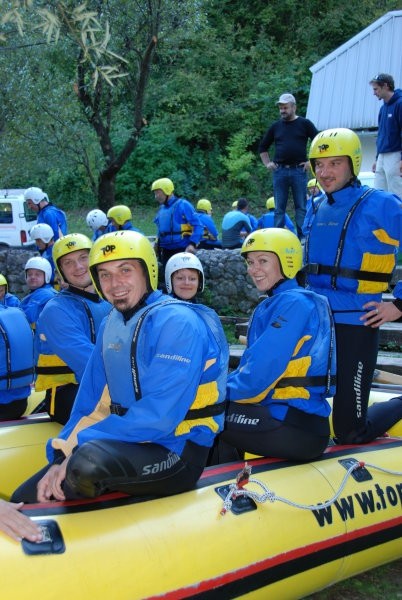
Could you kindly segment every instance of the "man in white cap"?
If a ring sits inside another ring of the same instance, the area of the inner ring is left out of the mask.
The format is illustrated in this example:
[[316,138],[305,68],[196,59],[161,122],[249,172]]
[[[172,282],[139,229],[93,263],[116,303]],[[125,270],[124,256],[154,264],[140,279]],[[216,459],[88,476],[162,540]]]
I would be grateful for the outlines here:
[[[311,121],[296,114],[296,99],[291,93],[283,93],[277,103],[280,114],[280,119],[274,122],[263,136],[259,146],[259,151],[262,162],[268,170],[273,172],[273,188],[275,200],[275,227],[285,227],[285,219],[289,190],[291,188],[295,209],[295,216],[298,238],[303,238],[302,230],[306,209],[307,172],[310,167],[307,157],[306,147],[308,140],[312,140],[319,132]],[[268,151],[272,144],[276,144],[274,158],[270,158]]]

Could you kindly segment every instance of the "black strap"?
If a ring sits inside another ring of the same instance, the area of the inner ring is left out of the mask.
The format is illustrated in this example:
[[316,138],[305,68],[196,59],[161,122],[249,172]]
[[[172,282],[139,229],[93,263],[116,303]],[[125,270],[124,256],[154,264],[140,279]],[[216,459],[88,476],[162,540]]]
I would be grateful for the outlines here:
[[374,282],[389,283],[392,279],[392,273],[380,273],[369,271],[324,265],[316,263],[310,263],[301,268],[303,273],[317,275],[329,275],[337,277],[339,276],[351,279],[370,281]]
[[30,367],[22,370],[16,371],[9,373],[0,376],[0,380],[10,380],[15,379],[29,375],[32,375],[34,372],[34,367]]
[[[319,375],[317,376],[311,376],[289,377],[285,377],[280,380],[275,386],[275,388],[298,387],[316,387],[327,386],[328,382],[328,377],[323,375]],[[336,376],[330,376],[330,384],[331,386],[336,384]]]
[[[9,339],[6,331],[2,324],[0,324],[0,333],[4,339],[6,355],[6,364],[7,372],[11,372],[11,349]],[[11,385],[11,381],[8,381],[7,388],[8,389],[10,389]]]
[[43,375],[51,375],[68,374],[73,373],[72,369],[66,365],[62,365],[58,366],[37,366],[35,370],[36,374]]
[[141,399],[142,395],[140,383],[139,379],[137,359],[136,360],[137,352],[137,347],[139,336],[140,330],[144,320],[150,311],[157,307],[158,307],[177,302],[178,301],[172,299],[152,304],[145,309],[138,319],[134,331],[131,346],[131,354],[130,358],[132,377],[133,384],[135,395],[137,401]]
[[69,290],[65,290],[63,295],[68,295],[68,297],[82,304],[83,306],[89,321],[90,331],[90,340],[92,344],[96,344],[96,331],[94,318],[90,309],[84,298],[78,294],[73,293]]
[[225,413],[226,402],[221,402],[216,404],[206,406],[202,408],[194,409],[189,409],[185,416],[184,420],[192,420],[215,416]]
[[[222,402],[217,404],[216,404],[197,409],[190,409],[185,416],[184,420],[192,420],[204,418],[214,416],[225,413],[226,402]],[[111,403],[110,408],[111,413],[119,416],[123,416],[128,412],[128,408],[124,407],[118,403]]]
[[[338,276],[343,276],[351,278],[351,275],[342,275],[340,265],[344,249],[346,234],[352,218],[356,210],[362,201],[375,190],[372,188],[368,188],[357,200],[350,209],[343,224],[341,234],[339,239],[333,267],[327,267],[334,270],[327,274],[331,275],[331,286],[335,291],[337,288],[336,281]],[[305,257],[308,259],[309,253],[309,240],[307,240]],[[322,203],[321,201],[314,212],[316,214]],[[348,271],[351,273],[355,270],[351,269],[345,269],[346,273]],[[379,281],[376,279],[367,279],[370,281]],[[364,279],[364,277],[357,277],[357,279]],[[325,265],[317,265],[322,267],[326,267]],[[370,272],[366,272],[362,271],[362,273],[372,273]],[[309,266],[308,262],[305,268]],[[388,278],[385,282],[389,282]],[[383,274],[375,274],[378,275],[385,275]],[[352,278],[356,279],[354,275]]]
[[179,230],[181,231],[177,231],[161,232],[159,233],[159,237],[162,238],[169,236],[176,235],[184,235],[189,236],[193,233],[190,231],[183,231]]

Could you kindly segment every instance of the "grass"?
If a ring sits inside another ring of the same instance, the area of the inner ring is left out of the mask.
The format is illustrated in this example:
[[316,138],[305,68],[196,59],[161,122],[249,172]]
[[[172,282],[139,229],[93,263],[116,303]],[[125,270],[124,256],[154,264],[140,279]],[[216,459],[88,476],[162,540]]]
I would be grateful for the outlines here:
[[304,599],[307,600],[402,600],[402,560],[398,560],[383,566],[379,567],[355,577],[344,581],[327,589],[309,596]]
[[[151,197],[149,205],[145,206],[130,207],[133,215],[132,221],[133,225],[142,231],[146,235],[156,235],[156,227],[153,221],[158,208],[157,204]],[[70,233],[82,233],[91,237],[91,231],[86,224],[85,218],[88,213],[93,207],[88,207],[71,210],[66,210],[68,222],[68,228]],[[213,217],[219,231],[224,213],[228,211],[232,207],[229,206],[225,207],[218,207],[213,212]]]

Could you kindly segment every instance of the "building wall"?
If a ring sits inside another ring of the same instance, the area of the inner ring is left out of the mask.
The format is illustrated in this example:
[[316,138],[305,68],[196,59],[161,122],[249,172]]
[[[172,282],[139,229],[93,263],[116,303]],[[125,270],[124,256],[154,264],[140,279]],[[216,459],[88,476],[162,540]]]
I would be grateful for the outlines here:
[[377,120],[380,104],[373,94],[369,82],[379,72],[392,73],[397,87],[402,87],[402,10],[387,13],[382,17],[311,67],[312,79],[307,111],[307,118],[311,119],[319,130],[336,127],[347,127],[357,131],[377,128]]

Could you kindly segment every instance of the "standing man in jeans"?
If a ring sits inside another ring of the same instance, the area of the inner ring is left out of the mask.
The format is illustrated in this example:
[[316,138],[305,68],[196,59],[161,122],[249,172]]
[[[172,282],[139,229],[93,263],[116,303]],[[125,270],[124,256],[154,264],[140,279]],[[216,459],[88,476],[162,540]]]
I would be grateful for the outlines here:
[[[266,132],[260,143],[259,150],[261,160],[268,170],[273,171],[273,187],[276,206],[275,211],[275,227],[285,228],[285,219],[289,190],[291,188],[295,209],[295,218],[299,240],[303,237],[302,230],[306,209],[307,173],[310,167],[306,150],[308,139],[313,140],[318,132],[311,120],[296,115],[296,99],[290,92],[281,95],[277,103],[280,114],[280,119],[274,122]],[[268,150],[272,144],[275,144],[275,153],[273,161],[269,155]]]
[[378,120],[377,154],[372,169],[375,174],[374,187],[377,189],[382,189],[397,195],[402,199],[402,89],[395,89],[394,79],[390,74],[380,73],[373,78],[370,82],[374,94],[379,100],[383,100],[383,104],[380,109]]

